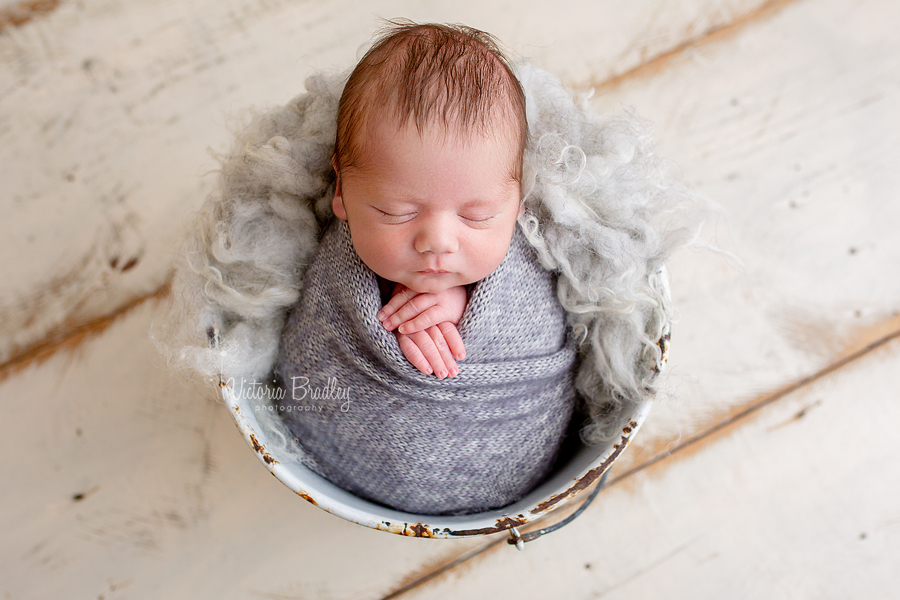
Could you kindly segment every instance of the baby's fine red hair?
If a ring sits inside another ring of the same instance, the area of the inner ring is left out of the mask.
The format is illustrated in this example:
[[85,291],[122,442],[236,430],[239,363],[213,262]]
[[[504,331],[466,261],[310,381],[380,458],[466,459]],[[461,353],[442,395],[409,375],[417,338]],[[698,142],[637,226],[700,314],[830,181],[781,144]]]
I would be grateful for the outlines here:
[[339,104],[334,159],[335,168],[339,171],[352,166],[359,160],[363,146],[362,137],[370,120],[387,119],[401,126],[411,121],[421,133],[438,123],[447,132],[477,133],[487,135],[499,129],[519,148],[512,175],[520,181],[527,133],[524,92],[508,61],[492,36],[476,29],[458,25],[393,23],[380,37],[353,70],[344,88]]

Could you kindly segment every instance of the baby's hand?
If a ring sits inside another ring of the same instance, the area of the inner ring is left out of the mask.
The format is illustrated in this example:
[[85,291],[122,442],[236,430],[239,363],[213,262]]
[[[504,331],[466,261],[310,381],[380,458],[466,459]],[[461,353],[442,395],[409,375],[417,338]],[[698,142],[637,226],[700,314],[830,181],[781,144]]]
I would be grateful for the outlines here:
[[405,357],[419,370],[426,374],[434,373],[438,378],[453,377],[458,374],[458,368],[454,359],[461,360],[465,355],[465,349],[456,326],[463,314],[467,302],[465,287],[451,288],[439,294],[420,294],[397,284],[392,298],[377,316],[388,330],[396,329],[395,334]]
[[438,294],[416,292],[398,283],[390,300],[376,316],[388,331],[397,329],[399,333],[408,334],[420,331],[443,322],[449,322],[456,325],[462,317],[467,303],[467,295],[464,285],[450,288]]
[[424,374],[434,374],[440,379],[447,377],[455,377],[459,372],[458,367],[454,359],[454,354],[460,359],[464,357],[464,348],[456,326],[448,322],[444,322],[426,329],[409,334],[403,334],[395,332],[400,347],[404,355],[411,364]]

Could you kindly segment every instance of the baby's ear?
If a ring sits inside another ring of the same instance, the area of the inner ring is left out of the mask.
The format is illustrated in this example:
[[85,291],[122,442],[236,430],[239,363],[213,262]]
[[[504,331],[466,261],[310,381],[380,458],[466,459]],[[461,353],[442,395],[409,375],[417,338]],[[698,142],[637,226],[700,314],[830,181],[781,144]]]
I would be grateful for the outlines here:
[[336,175],[335,191],[332,203],[332,208],[335,216],[344,221],[347,221],[347,214],[342,200],[341,179],[339,174]]
[[335,190],[332,205],[333,212],[338,218],[344,221],[347,221],[347,214],[342,199],[342,191],[340,171],[338,167],[336,154],[331,157],[332,167],[335,173],[336,178],[335,183]]

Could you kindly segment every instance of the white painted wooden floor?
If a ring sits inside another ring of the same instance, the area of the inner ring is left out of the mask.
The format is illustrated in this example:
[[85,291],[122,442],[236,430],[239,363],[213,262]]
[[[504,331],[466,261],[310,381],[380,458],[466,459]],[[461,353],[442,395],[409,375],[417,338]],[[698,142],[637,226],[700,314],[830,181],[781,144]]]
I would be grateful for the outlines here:
[[[895,382],[900,366],[900,195],[900,5],[893,0],[661,0],[544,2],[235,0],[0,0],[0,310],[0,453],[0,598],[370,599],[399,598],[892,598],[900,584],[900,404]],[[683,179],[724,208],[707,237],[736,258],[701,250],[684,251],[669,263],[678,314],[665,390],[636,441],[616,465],[608,488],[578,521],[516,553],[501,536],[451,541],[404,538],[346,523],[304,502],[268,474],[238,434],[211,387],[170,376],[146,335],[164,297],[175,243],[212,183],[213,151],[225,149],[243,108],[284,103],[299,92],[311,70],[348,68],[381,16],[461,22],[484,29],[576,88],[594,87],[597,111],[632,106],[655,123],[660,149]]]

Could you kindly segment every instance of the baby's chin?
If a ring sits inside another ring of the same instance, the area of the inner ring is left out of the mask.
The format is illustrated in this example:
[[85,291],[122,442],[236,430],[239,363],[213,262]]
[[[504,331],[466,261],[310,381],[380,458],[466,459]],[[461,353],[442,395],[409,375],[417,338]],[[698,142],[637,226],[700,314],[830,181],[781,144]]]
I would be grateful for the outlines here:
[[398,282],[415,292],[422,293],[439,294],[449,289],[473,283],[453,274],[445,275],[419,276],[405,281]]
[[416,285],[411,285],[403,284],[412,291],[419,293],[439,294],[447,290],[465,284],[441,285],[424,285],[420,284]]

